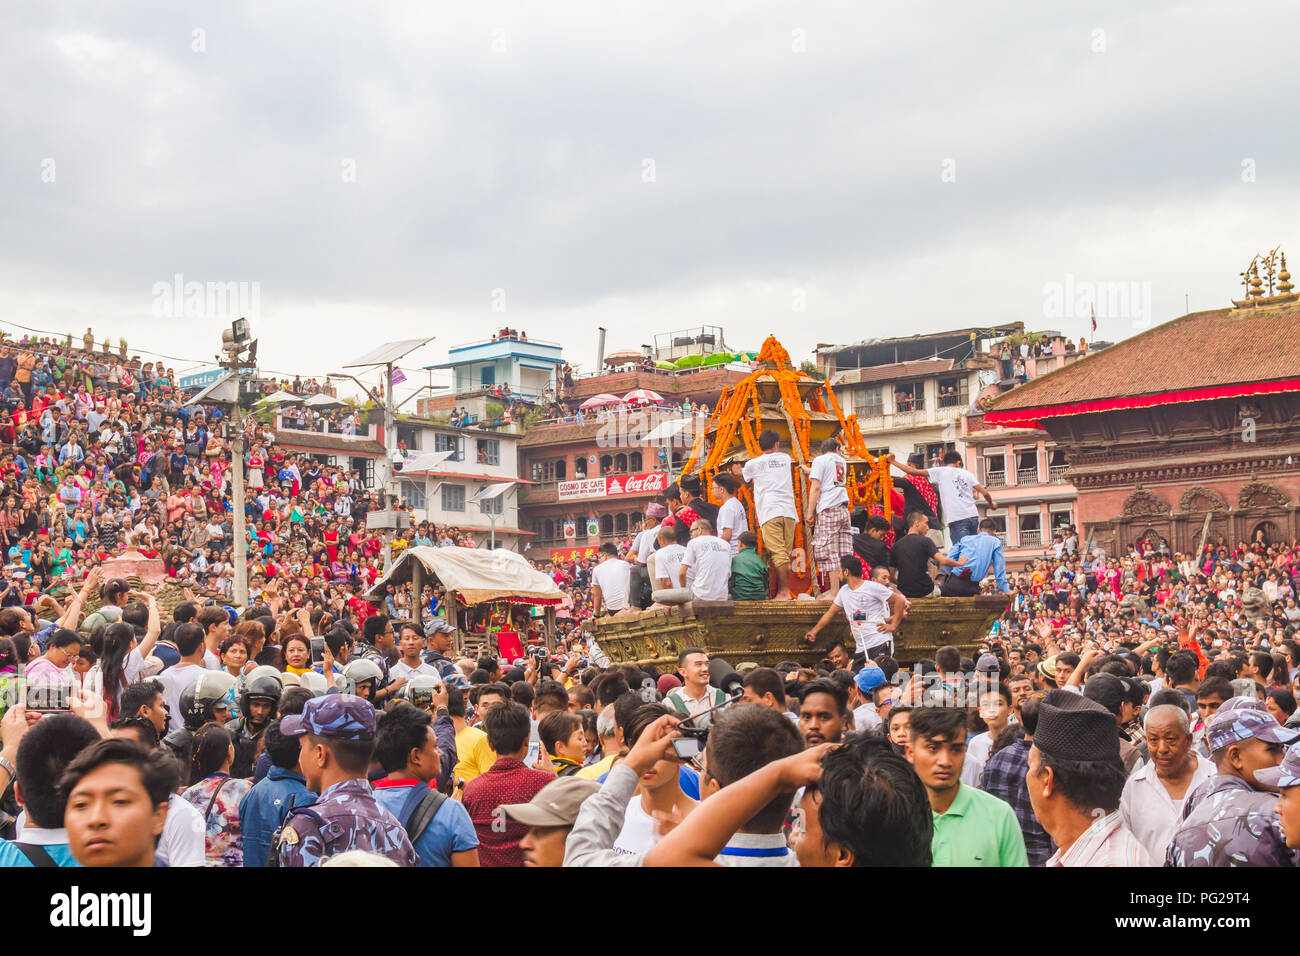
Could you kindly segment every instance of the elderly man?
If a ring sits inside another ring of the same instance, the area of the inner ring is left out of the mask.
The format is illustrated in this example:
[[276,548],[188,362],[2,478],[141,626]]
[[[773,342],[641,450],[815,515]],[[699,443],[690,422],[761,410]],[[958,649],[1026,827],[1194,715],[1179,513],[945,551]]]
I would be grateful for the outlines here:
[[1300,738],[1300,731],[1284,729],[1257,698],[1234,697],[1223,704],[1208,724],[1206,738],[1218,773],[1189,796],[1183,821],[1172,836],[1165,865],[1186,867],[1249,866],[1287,867],[1296,865],[1274,813],[1277,798],[1275,787],[1262,783],[1259,772],[1276,768],[1283,760],[1285,747]]
[[1144,720],[1144,730],[1151,760],[1128,778],[1121,797],[1120,810],[1124,825],[1132,831],[1154,861],[1163,861],[1175,829],[1182,816],[1187,795],[1214,774],[1214,764],[1192,750],[1192,738],[1187,714],[1174,704],[1152,706]]
[[1123,824],[1119,810],[1125,779],[1113,714],[1097,702],[1068,691],[1050,690],[1038,707],[1036,732],[1029,751],[1026,785],[1034,814],[1059,848],[1046,863],[1055,867],[1151,866],[1153,862],[1144,848]]

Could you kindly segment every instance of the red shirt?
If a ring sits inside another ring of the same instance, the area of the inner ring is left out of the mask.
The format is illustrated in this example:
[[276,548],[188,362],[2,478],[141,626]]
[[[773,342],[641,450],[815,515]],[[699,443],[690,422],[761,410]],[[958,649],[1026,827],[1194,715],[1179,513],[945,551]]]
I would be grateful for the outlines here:
[[490,769],[467,783],[463,793],[463,805],[473,821],[480,844],[479,855],[480,865],[486,867],[519,867],[523,865],[523,854],[518,844],[529,827],[511,819],[497,809],[503,805],[529,802],[542,788],[556,779],[554,775],[529,768],[519,759],[501,756]]

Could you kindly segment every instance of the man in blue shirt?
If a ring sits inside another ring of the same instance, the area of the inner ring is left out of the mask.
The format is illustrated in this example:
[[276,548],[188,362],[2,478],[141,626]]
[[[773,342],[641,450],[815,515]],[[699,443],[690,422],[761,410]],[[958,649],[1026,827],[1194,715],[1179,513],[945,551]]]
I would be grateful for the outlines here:
[[298,772],[300,749],[298,738],[284,736],[280,731],[280,723],[277,719],[264,730],[265,751],[273,765],[266,776],[252,787],[239,804],[239,814],[243,843],[243,867],[264,867],[268,865],[272,836],[294,809],[314,804],[319,797],[306,786],[305,778]]
[[393,710],[381,716],[377,725],[374,755],[388,776],[373,782],[375,800],[402,823],[415,848],[421,867],[477,867],[479,842],[471,817],[462,804],[448,798],[430,786],[442,769],[442,757],[429,713],[409,704],[399,703]]
[[1004,593],[1009,593],[1010,589],[1006,575],[1004,555],[1000,539],[994,534],[995,524],[991,519],[985,518],[978,524],[978,533],[962,537],[950,550],[949,557],[954,560],[966,559],[965,565],[946,577],[941,587],[941,595],[946,596],[972,596],[980,593],[980,583],[992,567],[998,589]]
[[3,750],[0,755],[18,770],[19,783],[15,785],[15,795],[27,815],[15,842],[0,840],[0,867],[79,867],[73,857],[64,823],[66,801],[59,793],[57,784],[64,770],[80,751],[99,741],[99,734],[89,722],[72,714],[50,714],[29,727],[24,706],[18,705],[7,710],[3,722]]

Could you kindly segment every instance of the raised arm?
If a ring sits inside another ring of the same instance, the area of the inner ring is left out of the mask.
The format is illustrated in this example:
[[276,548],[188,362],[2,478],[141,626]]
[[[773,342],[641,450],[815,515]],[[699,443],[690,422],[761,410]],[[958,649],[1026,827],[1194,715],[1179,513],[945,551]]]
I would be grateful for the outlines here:
[[895,459],[892,453],[887,456],[887,461],[901,471],[908,475],[924,477],[929,479],[929,470],[922,468],[916,468],[907,463],[901,462]]
[[824,744],[767,765],[728,786],[696,806],[688,816],[647,853],[642,864],[646,866],[710,866],[732,836],[750,819],[778,795],[795,792],[802,786],[815,785],[821,778],[821,762],[827,752],[839,744]]

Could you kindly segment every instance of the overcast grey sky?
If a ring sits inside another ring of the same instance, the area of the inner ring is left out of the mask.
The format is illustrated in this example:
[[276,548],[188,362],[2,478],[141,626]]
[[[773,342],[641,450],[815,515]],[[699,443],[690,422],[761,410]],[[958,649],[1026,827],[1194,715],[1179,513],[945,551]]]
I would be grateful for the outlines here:
[[159,316],[159,282],[257,283],[262,365],[320,375],[385,339],[437,335],[419,357],[426,364],[504,324],[565,344],[567,357],[591,367],[598,325],[609,328],[609,349],[637,346],[659,332],[701,324],[723,325],[731,346],[754,348],[772,331],[801,359],[817,344],[1009,321],[1088,336],[1086,307],[1053,313],[1048,290],[1103,282],[1119,308],[1099,309],[1099,338],[1123,339],[1144,321],[1225,305],[1239,290],[1237,274],[1255,252],[1298,239],[1294,51],[1300,8],[1246,2],[1044,3],[618,3],[119,3],[82,1],[7,6],[0,27],[0,320],[78,335],[87,327],[175,356],[209,361],[230,315]]

